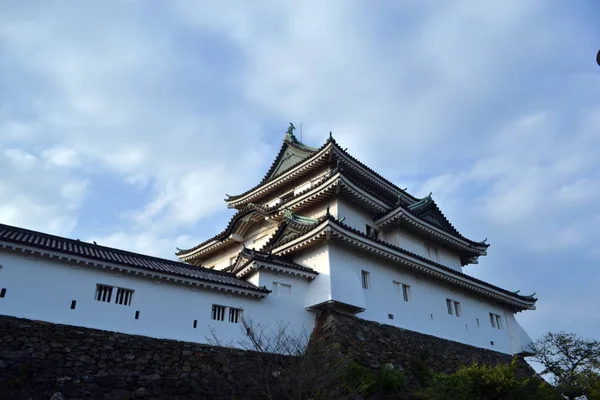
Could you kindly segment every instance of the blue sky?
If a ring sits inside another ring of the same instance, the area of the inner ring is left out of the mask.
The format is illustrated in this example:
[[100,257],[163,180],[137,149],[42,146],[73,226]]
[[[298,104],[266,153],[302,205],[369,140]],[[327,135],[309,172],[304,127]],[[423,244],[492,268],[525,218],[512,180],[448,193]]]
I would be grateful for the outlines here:
[[465,272],[511,290],[538,294],[538,311],[519,314],[519,319],[534,338],[549,330],[567,330],[598,338],[600,327],[600,212],[597,205],[600,194],[600,69],[594,62],[600,44],[599,5],[593,1],[418,1],[221,1],[125,1],[3,2],[0,6],[0,169],[0,221],[6,223],[174,259],[175,247],[191,246],[220,230],[232,214],[223,201],[226,193],[235,194],[250,188],[262,177],[275,156],[289,121],[302,126],[304,143],[321,146],[330,131],[350,153],[415,195],[430,193],[461,233],[476,240],[489,238],[490,254]]

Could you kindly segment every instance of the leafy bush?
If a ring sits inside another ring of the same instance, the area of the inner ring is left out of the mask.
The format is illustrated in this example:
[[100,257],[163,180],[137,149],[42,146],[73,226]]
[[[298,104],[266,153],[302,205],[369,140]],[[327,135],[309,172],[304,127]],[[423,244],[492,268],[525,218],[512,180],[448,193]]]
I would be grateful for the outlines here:
[[403,371],[396,369],[392,364],[387,364],[382,367],[377,374],[365,367],[356,363],[352,363],[348,365],[346,373],[344,386],[347,391],[358,393],[364,395],[369,395],[377,393],[396,394],[400,392],[405,387],[405,377]]
[[524,379],[519,379],[515,377],[516,362],[509,365],[488,366],[475,364],[463,367],[453,374],[435,374],[431,386],[422,391],[420,398],[434,400],[461,400],[465,399],[480,400],[556,400],[561,398],[552,387],[539,378],[535,377]]

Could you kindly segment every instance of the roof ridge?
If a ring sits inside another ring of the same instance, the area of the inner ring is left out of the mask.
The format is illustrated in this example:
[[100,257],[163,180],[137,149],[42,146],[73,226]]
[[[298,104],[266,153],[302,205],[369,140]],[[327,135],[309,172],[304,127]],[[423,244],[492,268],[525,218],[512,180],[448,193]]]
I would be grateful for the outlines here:
[[[172,260],[122,249],[101,245],[79,240],[38,231],[6,224],[0,223],[0,229],[6,229],[37,236],[42,236],[48,239],[57,240],[81,246],[118,253],[124,255],[142,258],[142,259],[163,262],[178,266],[182,266],[194,269],[231,276],[233,275],[219,271],[182,262],[183,261]],[[0,238],[0,241],[5,241],[12,242],[12,240],[8,238]],[[48,247],[46,246],[37,246],[40,247]]]
[[414,216],[426,222],[421,216],[417,214],[417,211],[426,209],[429,207],[433,207],[442,217],[444,221],[450,228],[451,232],[448,232],[474,245],[484,245],[488,248],[487,238],[482,241],[478,242],[468,238],[462,234],[460,232],[450,221],[445,215],[432,197],[432,192],[430,192],[429,195],[412,204],[408,206],[407,210]]
[[329,218],[333,223],[360,236],[382,244],[423,261],[429,262],[437,267],[441,267],[442,269],[447,270],[458,275],[458,276],[465,277],[479,283],[482,283],[507,294],[513,295],[518,298],[533,299],[538,300],[529,296],[524,296],[510,291],[466,274],[461,271],[457,271],[435,261],[431,260],[405,249],[385,241],[368,236],[364,233],[333,218]]
[[226,226],[222,231],[200,243],[188,249],[178,249],[177,256],[192,252],[200,248],[210,242],[218,239],[224,235],[233,227],[238,218],[244,216],[253,212],[257,212],[263,215],[271,213],[277,209],[275,207],[271,207],[263,206],[259,204],[249,203],[242,209],[233,214]]
[[348,152],[347,149],[343,149],[335,139],[330,135],[329,139],[342,153],[379,179],[380,179],[387,184],[397,191],[403,194],[412,199],[416,199],[416,197],[412,195],[406,190],[401,188],[366,165]]

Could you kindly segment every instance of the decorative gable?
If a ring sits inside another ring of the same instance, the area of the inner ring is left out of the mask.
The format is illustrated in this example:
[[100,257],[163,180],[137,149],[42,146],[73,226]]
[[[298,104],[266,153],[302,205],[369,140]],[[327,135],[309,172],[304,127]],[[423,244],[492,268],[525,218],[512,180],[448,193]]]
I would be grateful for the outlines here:
[[287,170],[291,167],[297,164],[312,154],[312,152],[308,152],[291,146],[285,146],[285,149],[274,166],[271,172],[266,176],[265,181],[268,181],[278,176],[283,172]]
[[418,216],[423,220],[445,231],[453,234],[458,236],[458,232],[456,230],[446,219],[443,215],[434,208],[432,208]]

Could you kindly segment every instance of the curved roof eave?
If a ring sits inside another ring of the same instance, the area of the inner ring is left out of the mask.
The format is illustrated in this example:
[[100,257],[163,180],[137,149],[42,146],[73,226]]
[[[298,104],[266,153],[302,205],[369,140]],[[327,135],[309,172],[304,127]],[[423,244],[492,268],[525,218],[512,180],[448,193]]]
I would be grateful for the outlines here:
[[275,208],[270,208],[256,204],[250,203],[244,209],[239,211],[232,216],[225,229],[216,235],[189,249],[178,249],[178,251],[175,255],[180,258],[188,258],[200,250],[204,247],[210,247],[210,242],[223,241],[229,236],[241,219],[251,214],[256,213],[266,216],[273,214],[276,210]]
[[[334,227],[361,237],[364,240],[374,242],[415,259],[427,265],[432,265],[448,274],[451,278],[461,280],[468,284],[479,285],[485,289],[499,292],[504,296],[515,299],[514,301],[520,302],[523,306],[523,309],[529,309],[537,302],[537,298],[530,296],[523,296],[478,279],[468,275],[460,271],[457,271],[444,265],[428,259],[422,256],[379,239],[374,239],[355,229],[336,220],[332,216],[328,216],[322,219],[321,223],[317,224],[310,229],[293,238],[287,238],[280,243],[274,242],[269,246],[275,253],[283,250],[275,250],[289,244],[302,237],[309,238],[325,229],[325,224],[330,224]],[[452,278],[454,274],[457,278]]]

